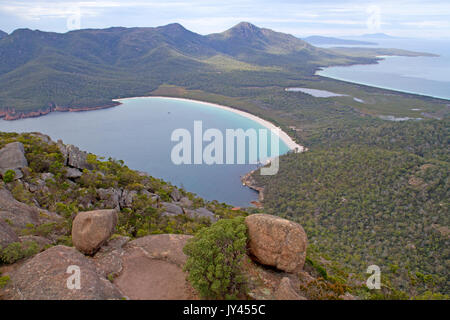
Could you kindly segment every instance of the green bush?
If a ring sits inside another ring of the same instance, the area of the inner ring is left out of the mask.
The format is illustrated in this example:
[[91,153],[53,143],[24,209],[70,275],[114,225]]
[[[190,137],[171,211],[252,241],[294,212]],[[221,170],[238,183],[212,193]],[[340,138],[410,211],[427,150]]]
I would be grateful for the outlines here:
[[192,285],[200,294],[203,298],[216,299],[234,299],[245,291],[245,279],[241,271],[241,267],[246,250],[247,236],[247,230],[243,217],[239,217],[232,219],[221,220],[208,228],[203,228],[196,234],[194,238],[190,239],[183,250],[188,257],[185,268],[188,273],[188,279]]
[[38,253],[39,252],[39,248],[37,243],[33,241],[28,241],[24,243],[15,242],[10,244],[5,248],[0,251],[0,261],[1,261],[7,264],[12,264],[21,259],[29,257]]
[[3,180],[5,183],[9,183],[13,181],[16,175],[15,171],[11,170],[7,170],[3,176]]
[[10,277],[8,276],[0,276],[0,289],[6,286],[10,280]]

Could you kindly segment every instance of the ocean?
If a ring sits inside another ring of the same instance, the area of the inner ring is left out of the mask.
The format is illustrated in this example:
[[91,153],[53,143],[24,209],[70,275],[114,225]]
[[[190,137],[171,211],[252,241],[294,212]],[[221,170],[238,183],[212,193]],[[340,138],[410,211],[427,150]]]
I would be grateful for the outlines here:
[[414,51],[432,53],[440,55],[439,57],[400,57],[398,56],[386,57],[377,64],[369,65],[358,65],[346,67],[330,67],[316,73],[325,77],[394,90],[446,99],[450,99],[450,41],[438,40],[398,39],[372,39],[379,44],[376,46],[359,46],[364,47],[396,48]]

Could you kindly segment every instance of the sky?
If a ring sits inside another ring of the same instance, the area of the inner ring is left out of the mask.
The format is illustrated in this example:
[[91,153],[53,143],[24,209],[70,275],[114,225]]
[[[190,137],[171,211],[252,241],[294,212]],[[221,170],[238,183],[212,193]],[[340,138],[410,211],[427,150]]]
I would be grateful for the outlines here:
[[184,1],[180,0],[159,1],[151,0],[123,0],[69,1],[41,0],[24,1],[0,0],[0,29],[9,33],[18,28],[38,29],[44,31],[65,32],[76,29],[95,28],[105,28],[114,26],[133,27],[153,27],[178,22],[190,30],[202,34],[221,32],[242,21],[250,22],[258,26],[268,28],[302,37],[311,35],[334,36],[354,36],[371,33],[385,33],[393,36],[423,38],[441,38],[450,39],[450,0],[391,0],[385,1],[331,0],[227,0],[223,1],[207,0]]

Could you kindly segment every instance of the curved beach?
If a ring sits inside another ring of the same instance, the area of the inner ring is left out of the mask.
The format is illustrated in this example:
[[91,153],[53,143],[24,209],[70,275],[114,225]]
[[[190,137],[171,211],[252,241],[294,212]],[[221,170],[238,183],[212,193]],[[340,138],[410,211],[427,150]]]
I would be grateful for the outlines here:
[[298,144],[285,132],[270,122],[254,115],[250,113],[229,107],[217,104],[190,99],[170,97],[158,96],[147,96],[145,97],[132,97],[128,98],[114,99],[113,101],[121,103],[122,101],[135,99],[146,98],[160,98],[176,100],[181,101],[186,101],[195,102],[207,106],[217,108],[231,112],[239,115],[254,121],[271,130],[275,134],[287,145],[289,149],[293,151],[300,152],[306,151],[305,147]]

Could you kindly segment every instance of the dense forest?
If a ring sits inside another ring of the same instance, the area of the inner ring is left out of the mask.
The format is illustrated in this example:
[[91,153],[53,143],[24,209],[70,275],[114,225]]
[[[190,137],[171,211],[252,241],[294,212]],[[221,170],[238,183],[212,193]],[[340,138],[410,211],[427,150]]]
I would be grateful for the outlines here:
[[253,175],[259,186],[264,186],[264,206],[266,211],[297,221],[303,225],[314,248],[332,261],[338,261],[352,273],[362,275],[370,264],[380,265],[387,288],[402,291],[406,298],[426,294],[449,294],[448,280],[449,244],[449,174],[450,170],[448,142],[449,119],[442,121],[426,121],[398,123],[381,122],[370,126],[348,127],[340,129],[329,129],[314,137],[311,150],[302,154],[289,154],[281,158],[280,171],[276,176]]

